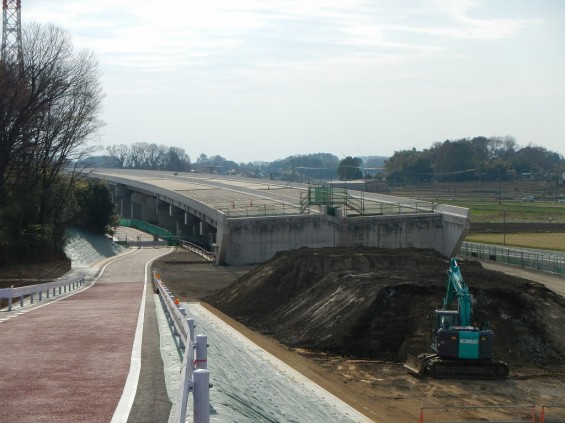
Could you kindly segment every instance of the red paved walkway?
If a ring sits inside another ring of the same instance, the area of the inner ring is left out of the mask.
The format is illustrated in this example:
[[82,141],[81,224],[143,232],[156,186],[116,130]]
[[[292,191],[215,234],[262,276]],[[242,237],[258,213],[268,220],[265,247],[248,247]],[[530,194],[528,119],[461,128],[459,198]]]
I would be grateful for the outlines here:
[[86,422],[110,422],[121,396],[129,370],[133,343],[143,291],[145,262],[165,251],[151,249],[127,256],[110,265],[96,284],[84,291],[0,323],[0,422],[38,423],[43,422],[73,423]]

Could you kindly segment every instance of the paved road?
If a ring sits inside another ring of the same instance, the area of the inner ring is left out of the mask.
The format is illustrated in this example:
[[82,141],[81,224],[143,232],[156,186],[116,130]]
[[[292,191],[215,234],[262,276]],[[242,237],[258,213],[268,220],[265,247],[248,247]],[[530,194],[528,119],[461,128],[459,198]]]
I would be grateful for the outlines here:
[[[137,376],[134,372],[139,369],[139,355],[132,354],[134,342],[140,346],[140,338],[135,332],[142,326],[138,324],[139,317],[144,315],[146,265],[169,249],[151,249],[138,250],[117,258],[106,266],[96,283],[72,295],[56,301],[23,309],[22,313],[0,323],[0,422],[38,423],[47,422],[69,423],[86,422],[95,422],[126,421],[137,385]],[[126,384],[131,369],[134,374]]]
[[507,265],[489,261],[481,260],[483,267],[487,269],[499,271],[511,275],[541,283],[561,296],[565,297],[565,276],[557,275],[530,269]]

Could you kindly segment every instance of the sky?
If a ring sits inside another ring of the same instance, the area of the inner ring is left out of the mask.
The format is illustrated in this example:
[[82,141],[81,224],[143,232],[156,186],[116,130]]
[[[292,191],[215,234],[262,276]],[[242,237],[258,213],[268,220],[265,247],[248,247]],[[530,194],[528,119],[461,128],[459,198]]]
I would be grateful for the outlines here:
[[202,1],[178,0],[22,0],[22,25],[33,22],[59,25],[71,34],[75,48],[93,51],[99,60],[105,97],[101,117],[106,123],[99,136],[99,147],[144,142],[182,147],[194,162],[200,154],[219,155],[236,162],[271,161],[298,154],[331,153],[341,158],[348,156],[389,156],[400,150],[429,148],[436,142],[479,136],[513,136],[519,146],[536,145],[565,155],[565,0],[206,0]]

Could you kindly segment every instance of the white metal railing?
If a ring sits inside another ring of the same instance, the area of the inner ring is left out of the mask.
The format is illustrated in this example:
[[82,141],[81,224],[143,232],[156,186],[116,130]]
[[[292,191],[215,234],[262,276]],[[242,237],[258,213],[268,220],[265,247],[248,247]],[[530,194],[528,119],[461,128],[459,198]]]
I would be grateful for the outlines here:
[[42,301],[45,293],[45,299],[49,299],[52,295],[54,298],[57,294],[57,290],[59,295],[67,293],[84,285],[85,281],[85,275],[80,275],[79,277],[72,279],[62,279],[50,282],[22,287],[13,287],[0,289],[0,302],[3,298],[8,300],[8,311],[12,311],[13,307],[13,299],[19,297],[20,307],[24,307],[24,298],[29,297],[30,303],[33,304],[37,295],[37,301]]
[[182,240],[181,241],[181,245],[188,250],[197,254],[204,258],[204,259],[208,261],[213,262],[216,260],[215,254],[211,252],[209,252],[199,246],[189,242]]
[[209,403],[210,373],[207,367],[207,335],[195,335],[194,328],[194,319],[186,317],[186,310],[180,305],[180,301],[174,297],[161,280],[159,274],[153,273],[153,282],[155,289],[159,294],[164,311],[174,336],[178,336],[180,347],[184,350],[179,387],[175,410],[174,423],[185,423],[187,410],[188,397],[189,393],[193,392],[193,423],[209,423]]

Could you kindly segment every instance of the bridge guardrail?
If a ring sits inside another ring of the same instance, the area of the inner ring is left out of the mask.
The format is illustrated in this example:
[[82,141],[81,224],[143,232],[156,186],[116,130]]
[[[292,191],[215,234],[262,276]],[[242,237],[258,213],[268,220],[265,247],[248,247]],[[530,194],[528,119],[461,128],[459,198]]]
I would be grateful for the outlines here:
[[173,423],[184,423],[186,419],[187,406],[189,393],[193,392],[193,423],[209,423],[209,385],[210,373],[207,367],[207,335],[195,335],[194,328],[194,319],[186,317],[186,310],[180,304],[179,300],[174,298],[170,291],[164,284],[157,273],[153,273],[153,283],[156,291],[159,295],[166,316],[174,336],[178,336],[180,346],[184,351],[181,372],[180,382]]
[[562,275],[565,275],[565,256],[554,255],[549,251],[544,253],[542,250],[533,251],[491,244],[484,244],[468,242],[463,242],[461,248],[460,255],[463,256],[498,262],[504,264],[512,265],[540,271]]
[[80,275],[79,277],[67,280],[67,278],[45,283],[20,287],[4,288],[0,289],[0,302],[3,298],[8,300],[8,311],[12,311],[13,307],[13,299],[19,297],[20,307],[24,307],[24,298],[29,296],[31,305],[35,302],[35,296],[38,295],[38,301],[43,301],[43,293],[45,292],[46,299],[49,299],[51,295],[55,298],[58,289],[59,295],[69,292],[85,284],[85,275]]

